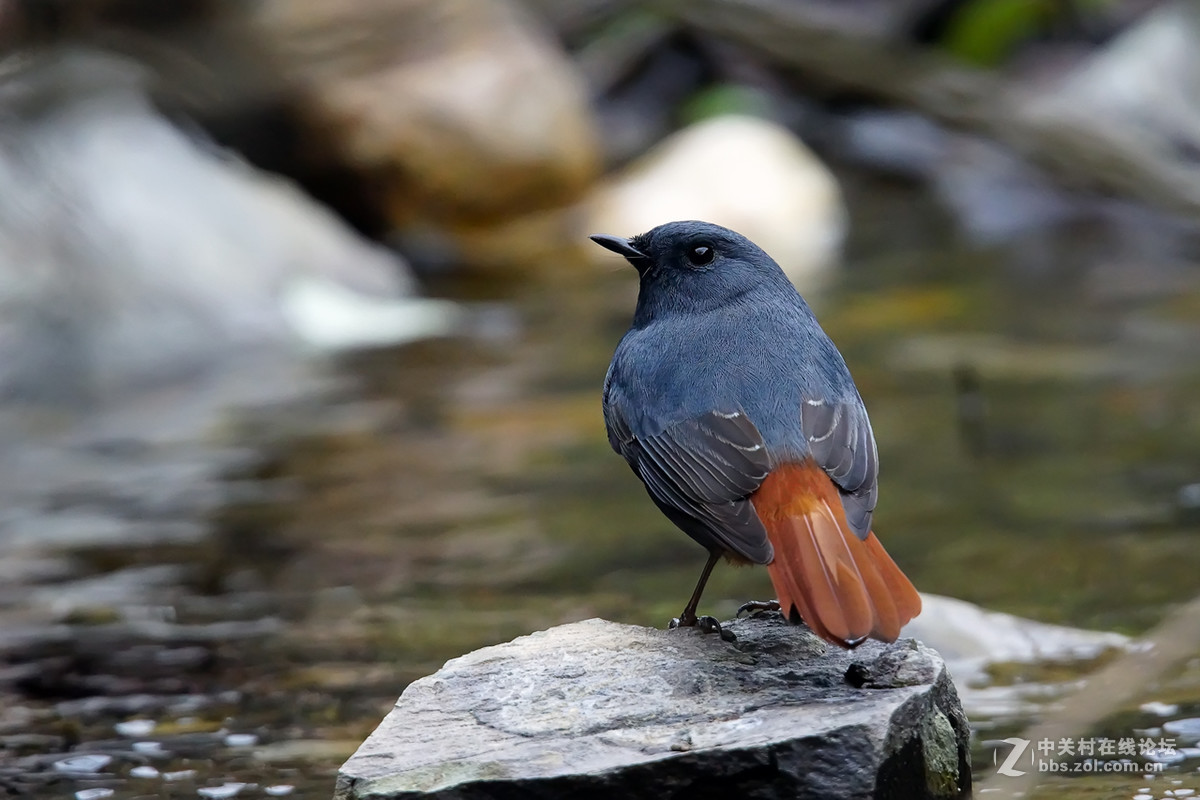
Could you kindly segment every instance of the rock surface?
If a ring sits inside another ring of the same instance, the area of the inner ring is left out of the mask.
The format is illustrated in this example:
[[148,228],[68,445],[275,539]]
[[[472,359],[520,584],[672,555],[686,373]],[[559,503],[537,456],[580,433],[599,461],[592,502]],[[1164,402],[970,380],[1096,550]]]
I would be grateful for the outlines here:
[[[416,286],[406,264],[388,250],[362,238],[291,185],[253,169],[193,139],[161,117],[148,99],[141,70],[129,61],[91,50],[63,48],[26,59],[1,90],[5,124],[0,139],[0,179],[24,190],[0,197],[0,400],[64,404],[105,402],[129,393],[190,379],[237,354],[304,344],[347,346],[444,330],[442,310],[425,308],[410,296]],[[380,305],[413,324],[401,329],[389,316],[384,330],[360,330]],[[342,309],[353,300],[360,300],[352,315]],[[336,325],[349,316],[357,326]]]
[[830,648],[802,627],[788,626],[777,613],[725,623],[738,639],[732,643],[692,630],[652,630],[593,619],[551,629],[452,659],[440,671],[409,686],[387,718],[339,772],[335,798],[595,798],[906,798],[966,796],[970,789],[967,721],[940,656],[911,639],[885,645],[870,641],[851,653]]
[[1103,125],[1107,133],[1163,165],[1164,171],[1174,172],[1174,179],[1190,185],[1190,192],[1197,193],[1196,151],[1200,146],[1200,105],[1196,90],[1200,82],[1200,6],[1188,1],[1162,3],[1068,74],[1035,102],[1033,110],[1044,118],[1066,113],[1067,119],[1081,125]]
[[356,3],[330,3],[323,0],[268,0],[254,5],[251,26],[282,74],[296,79],[311,100],[307,111],[312,127],[331,132],[348,167],[370,178],[388,208],[391,222],[403,224],[414,215],[441,222],[454,219],[501,220],[575,200],[593,179],[599,162],[585,87],[561,49],[517,4],[504,0],[376,0]]

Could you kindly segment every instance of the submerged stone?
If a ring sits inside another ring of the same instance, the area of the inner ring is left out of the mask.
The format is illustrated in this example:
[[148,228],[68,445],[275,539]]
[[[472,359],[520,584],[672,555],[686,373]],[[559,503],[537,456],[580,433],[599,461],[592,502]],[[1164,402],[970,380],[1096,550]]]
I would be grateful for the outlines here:
[[692,630],[658,630],[591,620],[558,627],[451,659],[440,671],[410,685],[386,719],[339,772],[336,800],[376,798],[664,798],[949,798],[969,795],[968,724],[941,657],[911,638],[887,645],[871,641],[850,652],[829,647],[805,628],[787,625],[777,613],[724,623],[737,636],[733,643]]

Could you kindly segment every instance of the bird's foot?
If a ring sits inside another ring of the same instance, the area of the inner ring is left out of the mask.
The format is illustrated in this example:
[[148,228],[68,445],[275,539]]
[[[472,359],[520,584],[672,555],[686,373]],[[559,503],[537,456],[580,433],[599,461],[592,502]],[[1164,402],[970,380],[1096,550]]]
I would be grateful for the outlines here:
[[686,613],[680,617],[671,619],[668,625],[669,630],[684,627],[695,627],[704,633],[718,633],[722,640],[730,642],[736,641],[736,637],[733,632],[722,627],[720,623],[714,616],[697,616]]
[[749,601],[740,606],[737,612],[736,616],[740,617],[743,613],[750,614],[762,611],[781,611],[781,606],[778,600],[772,600],[768,601]]
[[702,633],[716,633],[727,642],[737,642],[738,638],[733,632],[723,627],[715,616],[697,616],[693,614],[691,615],[677,616],[667,624],[667,628],[686,627],[694,627]]

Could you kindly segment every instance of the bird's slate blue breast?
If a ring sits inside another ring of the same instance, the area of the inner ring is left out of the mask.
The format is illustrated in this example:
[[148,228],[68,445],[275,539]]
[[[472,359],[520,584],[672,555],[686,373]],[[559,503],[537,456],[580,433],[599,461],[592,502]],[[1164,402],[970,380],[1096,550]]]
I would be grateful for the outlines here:
[[806,456],[810,450],[798,424],[806,398],[861,404],[843,359],[799,298],[776,297],[751,297],[737,308],[716,310],[701,315],[667,316],[628,332],[619,344],[606,381],[605,414],[620,413],[635,436],[652,436],[670,425],[715,410],[727,412],[741,409],[758,429],[776,462]]

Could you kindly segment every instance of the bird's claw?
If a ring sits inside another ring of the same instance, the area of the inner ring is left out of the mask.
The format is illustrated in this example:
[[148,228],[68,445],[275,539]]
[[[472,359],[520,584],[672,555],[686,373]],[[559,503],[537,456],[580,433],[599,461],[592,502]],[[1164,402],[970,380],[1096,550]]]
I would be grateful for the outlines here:
[[703,633],[715,633],[719,635],[722,640],[729,642],[736,641],[736,636],[732,631],[722,627],[719,621],[715,618],[711,616],[700,616],[697,621],[697,626]]
[[728,642],[736,641],[736,635],[730,630],[723,628],[718,620],[711,616],[692,616],[688,618],[672,618],[668,625],[669,630],[684,627],[695,627],[703,633],[718,633],[721,639]]
[[768,601],[750,601],[743,604],[737,611],[736,617],[741,617],[743,613],[750,614],[763,611],[781,611],[781,606],[778,600],[772,600]]

